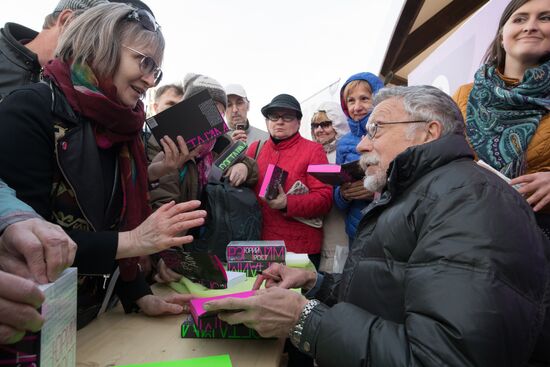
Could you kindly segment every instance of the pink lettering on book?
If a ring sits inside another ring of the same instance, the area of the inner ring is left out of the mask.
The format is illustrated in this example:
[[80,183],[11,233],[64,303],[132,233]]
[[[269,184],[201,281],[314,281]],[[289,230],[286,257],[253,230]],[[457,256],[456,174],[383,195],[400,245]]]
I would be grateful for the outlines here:
[[190,150],[204,143],[214,139],[224,134],[228,129],[224,122],[220,131],[219,127],[214,127],[195,137],[188,139],[186,142]]

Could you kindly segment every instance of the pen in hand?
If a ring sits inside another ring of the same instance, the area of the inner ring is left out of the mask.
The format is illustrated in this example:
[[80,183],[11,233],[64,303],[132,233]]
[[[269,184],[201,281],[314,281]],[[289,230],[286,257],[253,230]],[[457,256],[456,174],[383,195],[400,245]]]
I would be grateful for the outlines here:
[[276,282],[280,282],[282,279],[282,278],[276,275],[268,273],[269,272],[261,271],[261,270],[256,273],[265,277]]

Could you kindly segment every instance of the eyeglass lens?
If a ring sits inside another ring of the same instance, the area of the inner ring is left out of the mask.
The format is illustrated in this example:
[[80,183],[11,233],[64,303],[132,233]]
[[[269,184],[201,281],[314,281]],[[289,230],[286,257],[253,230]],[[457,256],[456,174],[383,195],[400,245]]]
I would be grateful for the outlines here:
[[278,119],[282,119],[285,122],[289,122],[293,121],[296,117],[296,116],[289,114],[280,115],[274,114],[270,114],[267,116],[269,120],[274,122],[280,120]]
[[316,123],[311,123],[311,127],[312,129],[316,129],[316,128],[320,127],[324,129],[325,129],[331,126],[332,124],[332,122],[330,121],[322,121],[324,122]]

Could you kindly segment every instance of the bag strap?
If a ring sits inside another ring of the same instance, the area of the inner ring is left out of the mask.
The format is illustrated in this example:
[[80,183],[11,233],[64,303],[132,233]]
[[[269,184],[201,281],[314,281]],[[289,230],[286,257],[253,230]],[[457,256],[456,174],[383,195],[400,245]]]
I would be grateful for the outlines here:
[[257,145],[256,148],[255,154],[254,156],[254,160],[257,160],[257,158],[263,146],[266,141],[264,140],[259,140]]

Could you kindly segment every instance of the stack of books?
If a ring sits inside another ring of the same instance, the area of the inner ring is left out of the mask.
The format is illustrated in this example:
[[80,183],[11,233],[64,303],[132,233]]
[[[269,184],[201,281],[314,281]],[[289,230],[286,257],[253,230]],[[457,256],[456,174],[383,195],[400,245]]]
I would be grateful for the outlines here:
[[262,271],[266,269],[273,263],[285,263],[286,251],[285,241],[279,240],[277,241],[231,241],[226,248],[227,270],[231,271],[244,272],[247,277],[255,277],[258,271]]
[[[208,311],[204,310],[203,305],[207,302],[229,297],[234,298],[247,298],[254,295],[255,291],[247,291],[204,298],[195,298],[190,301],[190,316],[182,323],[181,330],[181,334],[182,338],[196,338],[219,339],[261,339],[261,336],[254,330],[249,328],[242,324],[231,325],[220,320],[217,316],[217,312]],[[230,312],[237,312],[235,309]]]
[[204,317],[199,320],[197,324],[195,322],[192,315],[189,315],[183,322],[181,326],[181,338],[188,338],[211,339],[262,339],[262,337],[253,329],[247,327],[243,324],[238,324],[232,325],[220,320],[217,316]]

